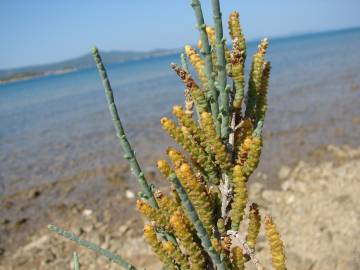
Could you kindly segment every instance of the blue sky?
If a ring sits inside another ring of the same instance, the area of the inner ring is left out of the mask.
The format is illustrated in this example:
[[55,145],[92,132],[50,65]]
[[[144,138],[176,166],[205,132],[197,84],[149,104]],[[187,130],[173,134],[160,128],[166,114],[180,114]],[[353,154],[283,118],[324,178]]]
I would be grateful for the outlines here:
[[[0,69],[47,63],[75,57],[89,52],[90,48],[96,44],[101,50],[149,50],[157,48],[172,48],[181,47],[187,43],[194,43],[197,39],[197,33],[193,12],[189,4],[190,0],[66,0],[59,1],[51,0],[0,0],[0,11],[1,38],[0,47]],[[267,36],[273,37],[305,32],[326,30],[360,26],[360,0],[222,0],[223,19],[226,19],[232,10],[238,10],[241,16],[241,20],[246,36],[251,39]],[[207,22],[212,23],[210,0],[202,0],[203,7]]]

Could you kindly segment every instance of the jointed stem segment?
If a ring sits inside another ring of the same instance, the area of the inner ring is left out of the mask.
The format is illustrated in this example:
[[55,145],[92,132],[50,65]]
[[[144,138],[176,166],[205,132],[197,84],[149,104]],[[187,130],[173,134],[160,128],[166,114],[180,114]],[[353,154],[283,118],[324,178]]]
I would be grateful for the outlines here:
[[199,0],[192,0],[191,4],[195,13],[198,28],[200,33],[200,37],[202,42],[202,52],[204,56],[205,60],[205,72],[208,79],[209,97],[211,110],[217,133],[220,135],[221,133],[221,124],[218,115],[219,114],[218,99],[219,94],[215,86],[213,70],[213,66],[211,52],[211,48],[209,43],[208,36],[206,31],[206,27],[203,16],[201,5]]
[[72,233],[54,225],[48,225],[48,229],[68,239],[73,241],[82,246],[86,248],[94,251],[106,257],[110,260],[122,267],[123,269],[130,270],[137,270],[136,267],[135,267],[126,261],[121,257],[118,255],[116,255],[109,251],[102,248],[91,242],[82,239],[76,236]]
[[226,67],[225,50],[225,41],[223,37],[222,14],[221,16],[220,5],[219,0],[212,0],[213,14],[215,26],[216,47],[217,65],[217,73],[218,71],[217,80],[217,86],[219,90],[220,96],[220,105],[219,109],[221,116],[221,137],[224,142],[227,142],[228,140],[230,128],[229,127],[230,118],[229,97],[229,93],[230,87],[227,87],[226,83],[227,81]]
[[158,206],[143,172],[142,171],[137,160],[134,152],[127,138],[119,116],[118,111],[116,107],[114,98],[112,88],[109,81],[106,70],[102,62],[98,49],[94,48],[92,52],[95,61],[102,81],[111,115],[116,132],[118,138],[121,146],[124,152],[124,158],[129,161],[131,168],[132,173],[134,174],[141,186],[151,206],[158,209]]

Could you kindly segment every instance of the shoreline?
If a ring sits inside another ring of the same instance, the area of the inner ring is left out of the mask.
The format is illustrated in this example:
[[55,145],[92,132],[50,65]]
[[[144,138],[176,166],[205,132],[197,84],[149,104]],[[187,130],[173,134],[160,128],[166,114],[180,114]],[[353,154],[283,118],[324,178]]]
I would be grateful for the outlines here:
[[56,76],[74,72],[78,71],[80,69],[72,68],[66,68],[68,69],[54,70],[50,71],[42,72],[39,74],[26,76],[25,74],[24,76],[20,73],[18,73],[12,76],[21,76],[22,76],[21,78],[18,78],[0,79],[0,85],[5,85],[17,82],[26,81],[34,79],[46,77],[51,76]]

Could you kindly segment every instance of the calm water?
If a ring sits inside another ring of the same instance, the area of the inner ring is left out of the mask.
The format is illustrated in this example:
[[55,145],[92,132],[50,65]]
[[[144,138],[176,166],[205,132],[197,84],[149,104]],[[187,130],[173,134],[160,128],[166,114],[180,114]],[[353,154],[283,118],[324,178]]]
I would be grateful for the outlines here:
[[[95,69],[85,69],[77,72],[0,85],[0,194],[8,194],[20,189],[58,179],[67,175],[72,175],[89,168],[122,162],[120,149],[116,142],[98,74]],[[360,116],[359,91],[351,90],[353,85],[360,85],[360,29],[348,31],[275,40],[270,43],[268,58],[272,61],[273,70],[270,86],[270,107],[266,129],[268,133],[279,133],[298,129],[305,126],[330,120],[334,122],[343,121],[349,111],[351,116]],[[161,130],[159,123],[160,117],[170,114],[171,106],[182,102],[183,86],[169,67],[169,62],[178,62],[178,55],[120,64],[108,65],[108,71],[124,124],[141,160],[146,164],[151,164],[149,159],[163,151],[168,140]],[[249,55],[252,55],[257,45],[251,43]],[[360,139],[355,133],[351,139]],[[325,131],[323,140],[327,140]]]

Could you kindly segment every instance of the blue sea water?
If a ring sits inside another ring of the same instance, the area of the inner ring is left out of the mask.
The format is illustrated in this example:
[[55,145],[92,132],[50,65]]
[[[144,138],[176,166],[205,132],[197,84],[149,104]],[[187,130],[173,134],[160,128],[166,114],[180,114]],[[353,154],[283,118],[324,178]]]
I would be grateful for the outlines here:
[[[96,70],[93,68],[60,75],[39,78],[0,85],[0,194],[9,194],[17,190],[47,182],[97,166],[108,164],[122,163],[121,151],[117,144],[101,84]],[[359,134],[353,134],[358,123],[355,117],[360,116],[360,97],[357,88],[360,84],[360,28],[351,30],[277,39],[271,41],[267,57],[272,63],[272,74],[270,88],[268,120],[265,127],[266,135],[296,132],[306,127],[320,126],[315,133],[307,137],[309,144],[324,143],[352,143],[360,138]],[[107,67],[122,119],[133,144],[138,151],[139,159],[147,165],[163,152],[166,144],[170,141],[161,130],[159,120],[162,116],[170,115],[172,104],[182,104],[184,87],[169,67],[170,62],[179,62],[179,55],[173,55],[138,61],[109,65]],[[330,134],[329,125],[340,126],[347,132],[342,138],[336,138]],[[266,149],[264,155],[268,156],[285,150],[273,148],[282,145],[273,140],[273,144]],[[256,49],[256,43],[252,42],[249,46],[249,59]]]

